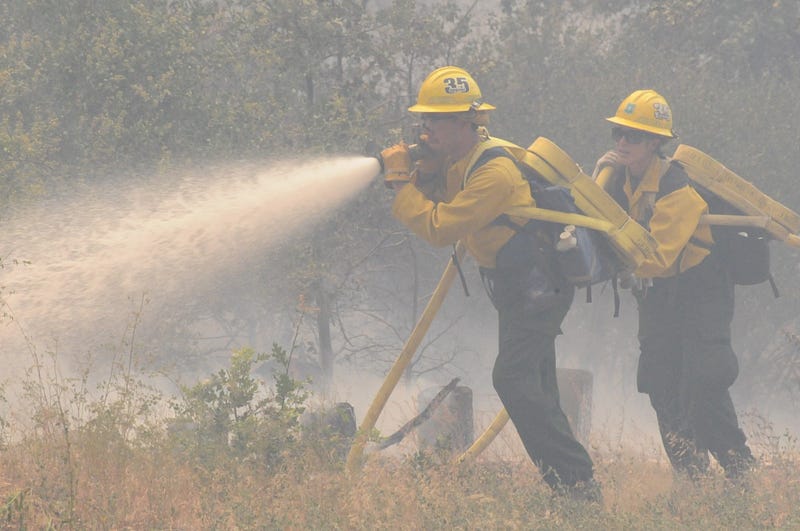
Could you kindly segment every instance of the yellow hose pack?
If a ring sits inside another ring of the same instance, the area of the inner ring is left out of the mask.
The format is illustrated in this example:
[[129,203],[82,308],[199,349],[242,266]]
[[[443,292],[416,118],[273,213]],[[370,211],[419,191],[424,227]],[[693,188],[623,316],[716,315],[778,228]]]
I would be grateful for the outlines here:
[[469,169],[485,150],[495,147],[503,147],[520,163],[535,171],[550,184],[569,189],[577,207],[584,215],[572,215],[571,219],[562,218],[565,214],[532,207],[516,207],[506,214],[548,221],[561,221],[594,229],[604,233],[622,261],[633,269],[646,260],[655,259],[657,243],[647,230],[630,217],[624,209],[571,159],[569,155],[547,138],[539,137],[527,149],[504,140],[491,137],[481,144],[468,167]]
[[[756,187],[702,151],[687,145],[681,144],[675,150],[672,159],[682,164],[691,180],[702,186],[743,213],[743,216],[728,216],[728,222],[719,219],[719,224],[737,224],[736,218],[741,218],[741,225],[747,224],[747,218],[760,220],[759,226],[763,228],[774,238],[792,246],[800,247],[800,215],[762,192]],[[709,221],[714,223],[714,216],[709,216]]]

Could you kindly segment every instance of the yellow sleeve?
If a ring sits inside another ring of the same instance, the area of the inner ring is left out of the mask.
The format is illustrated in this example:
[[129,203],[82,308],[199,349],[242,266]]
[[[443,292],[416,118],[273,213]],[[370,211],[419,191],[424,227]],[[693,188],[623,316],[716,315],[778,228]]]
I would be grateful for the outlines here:
[[487,226],[513,204],[515,192],[522,178],[513,161],[504,157],[493,159],[474,171],[463,190],[458,191],[449,202],[433,202],[414,185],[405,185],[396,195],[392,210],[394,216],[418,236],[434,246],[444,246],[449,245]]
[[674,266],[682,251],[698,228],[700,217],[707,212],[707,204],[697,192],[689,186],[684,186],[657,200],[653,208],[653,213],[648,226],[657,243],[657,259],[643,262],[636,270],[636,275],[643,278],[670,276],[675,270]]

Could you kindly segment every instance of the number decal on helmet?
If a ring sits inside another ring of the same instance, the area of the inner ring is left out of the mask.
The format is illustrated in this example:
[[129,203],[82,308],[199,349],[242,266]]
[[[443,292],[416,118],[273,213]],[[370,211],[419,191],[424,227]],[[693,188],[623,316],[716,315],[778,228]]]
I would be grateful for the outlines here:
[[448,77],[443,80],[445,87],[445,92],[448,94],[464,93],[468,93],[470,89],[468,80],[464,77],[460,77],[452,78]]

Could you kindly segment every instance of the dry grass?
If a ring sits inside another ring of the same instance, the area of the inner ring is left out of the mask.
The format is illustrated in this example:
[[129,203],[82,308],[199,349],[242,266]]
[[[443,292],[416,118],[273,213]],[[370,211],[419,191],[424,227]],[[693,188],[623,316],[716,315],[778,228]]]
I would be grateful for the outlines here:
[[[800,529],[800,452],[792,435],[772,433],[770,424],[757,417],[746,419],[752,447],[759,458],[759,466],[746,481],[736,485],[726,481],[718,467],[700,483],[674,477],[655,442],[640,452],[623,448],[620,441],[593,440],[590,449],[605,498],[601,507],[553,496],[523,452],[515,432],[507,428],[477,460],[455,465],[450,454],[417,452],[412,439],[383,452],[368,453],[360,472],[349,476],[333,447],[320,440],[302,441],[283,409],[263,409],[264,416],[240,417],[235,424],[222,424],[240,439],[219,438],[214,423],[202,425],[203,414],[217,414],[225,409],[205,410],[207,394],[199,393],[184,412],[200,413],[200,423],[169,424],[162,397],[126,379],[108,386],[101,399],[90,399],[85,382],[64,381],[52,376],[29,381],[25,402],[0,420],[4,443],[0,449],[0,529],[351,529],[355,530],[480,529]],[[233,390],[250,381],[247,370],[231,373]],[[255,402],[255,396],[236,407],[241,412]],[[238,358],[244,370],[252,359]]]
[[732,485],[717,474],[699,483],[674,478],[667,466],[633,455],[618,455],[599,461],[597,475],[603,486],[604,506],[597,507],[553,497],[528,460],[504,461],[486,460],[455,466],[437,456],[413,454],[403,457],[370,456],[360,473],[351,478],[337,465],[309,453],[298,453],[273,472],[233,459],[199,465],[176,453],[167,440],[136,448],[76,437],[68,461],[65,448],[31,439],[9,446],[0,455],[0,522],[8,528],[143,529],[655,529],[730,529],[797,528],[800,524],[800,462],[795,454],[768,455],[745,485]]

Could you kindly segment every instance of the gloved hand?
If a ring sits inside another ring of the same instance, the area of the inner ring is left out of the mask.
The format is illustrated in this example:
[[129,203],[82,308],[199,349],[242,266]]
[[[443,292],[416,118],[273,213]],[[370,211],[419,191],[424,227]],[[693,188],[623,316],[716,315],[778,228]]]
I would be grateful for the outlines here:
[[595,180],[599,174],[600,170],[605,167],[609,166],[615,168],[621,165],[620,156],[616,151],[612,150],[607,152],[602,156],[598,159],[592,176]]
[[405,141],[380,151],[380,159],[384,174],[384,182],[387,188],[394,188],[396,184],[403,184],[408,183],[411,179],[412,162],[408,146]]
[[411,158],[414,164],[414,170],[411,175],[411,182],[418,183],[424,185],[433,181],[446,173],[446,157],[436,153],[427,145],[428,135],[425,133],[420,134],[418,143],[410,146]]

